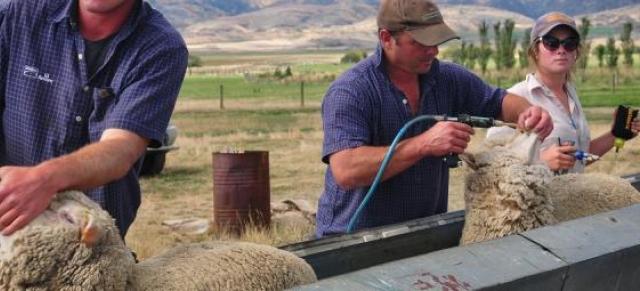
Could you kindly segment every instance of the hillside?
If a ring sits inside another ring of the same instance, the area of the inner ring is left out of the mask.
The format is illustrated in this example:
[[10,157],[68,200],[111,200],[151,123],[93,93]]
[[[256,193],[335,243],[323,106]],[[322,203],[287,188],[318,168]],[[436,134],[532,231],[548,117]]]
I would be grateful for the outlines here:
[[[167,9],[171,8],[182,13],[177,24],[191,49],[234,51],[263,51],[317,49],[373,48],[376,43],[376,0],[337,1],[331,0],[245,0],[233,1],[189,0],[152,0],[152,4]],[[531,26],[534,19],[512,11],[490,7],[488,5],[507,5],[500,1],[492,0],[476,1],[442,0],[439,5],[448,24],[466,41],[477,42],[477,25],[482,21],[486,21],[490,24],[512,18],[516,23],[516,37],[519,38],[523,30]],[[575,15],[576,19],[586,16],[592,20],[592,30],[590,36],[601,42],[607,36],[618,34],[623,22],[630,21],[635,23],[636,30],[635,37],[640,29],[640,3],[620,8],[589,14]],[[444,4],[448,3],[463,2],[481,2],[485,5],[464,5]],[[529,0],[518,0],[510,4],[524,4]],[[596,5],[589,1],[585,1],[584,6]],[[203,19],[189,25],[196,18]],[[171,15],[175,10],[166,10]]]
[[[258,51],[313,49],[340,49],[356,47],[363,48],[371,48],[375,46],[377,28],[375,18],[376,10],[365,4],[340,4],[327,5],[292,5],[272,7],[236,16],[228,16],[190,26],[184,30],[184,36],[192,49]],[[490,23],[509,18],[515,20],[517,28],[524,28],[531,25],[531,19],[515,13],[481,6],[463,5],[442,5],[442,12],[449,25],[460,34],[463,39],[472,40],[476,37],[477,24],[484,20]],[[255,19],[269,19],[258,23]]]
[[[360,5],[364,4],[376,9],[380,0],[246,0],[147,0],[165,14],[170,21],[180,28],[203,21],[210,20],[223,16],[233,16],[261,10],[267,8],[297,5],[328,6],[343,3]],[[551,10],[563,11],[571,15],[589,14],[639,3],[638,0],[611,0],[607,1],[597,0],[515,0],[438,0],[439,5],[473,5],[489,7],[515,12],[531,18],[535,18]]]

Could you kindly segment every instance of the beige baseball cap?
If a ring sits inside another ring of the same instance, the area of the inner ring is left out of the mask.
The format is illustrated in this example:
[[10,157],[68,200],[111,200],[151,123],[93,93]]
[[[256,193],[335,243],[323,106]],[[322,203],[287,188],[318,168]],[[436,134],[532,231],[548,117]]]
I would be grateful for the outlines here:
[[546,14],[539,17],[534,24],[531,31],[530,40],[531,43],[535,42],[538,38],[546,35],[552,30],[557,27],[562,25],[566,26],[570,28],[579,36],[577,28],[576,23],[571,17],[561,12],[550,12]]
[[436,46],[453,39],[460,39],[460,37],[449,27],[444,23],[443,18],[437,6],[432,1],[426,0],[382,0],[379,7],[377,19],[378,27],[394,31],[407,31],[418,42],[426,46]]

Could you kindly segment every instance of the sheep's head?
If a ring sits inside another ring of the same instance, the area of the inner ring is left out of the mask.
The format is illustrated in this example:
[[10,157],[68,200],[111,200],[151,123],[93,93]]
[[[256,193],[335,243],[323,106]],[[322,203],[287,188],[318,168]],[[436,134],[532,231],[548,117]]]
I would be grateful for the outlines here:
[[465,189],[465,202],[467,206],[467,211],[477,211],[477,209],[469,209],[469,207],[484,207],[484,205],[491,205],[489,218],[496,220],[488,223],[496,226],[512,223],[530,223],[522,220],[531,220],[534,224],[536,220],[554,220],[551,216],[552,207],[545,190],[551,179],[551,173],[546,166],[536,163],[539,150],[540,142],[536,134],[512,131],[485,141],[480,150],[474,153],[466,153],[460,156],[469,166],[470,170],[467,175]]
[[50,204],[49,208],[28,225],[10,236],[0,236],[0,290],[12,289],[43,288],[44,290],[68,288],[91,289],[107,289],[114,290],[123,289],[126,282],[126,275],[130,272],[134,262],[130,253],[122,241],[113,220],[108,213],[82,193],[70,191],[57,194]]

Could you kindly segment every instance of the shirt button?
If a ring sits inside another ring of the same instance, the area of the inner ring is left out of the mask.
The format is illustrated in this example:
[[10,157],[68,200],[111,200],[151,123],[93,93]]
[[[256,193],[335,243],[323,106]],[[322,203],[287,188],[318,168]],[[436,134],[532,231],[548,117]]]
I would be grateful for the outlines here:
[[90,88],[90,87],[85,85],[82,89],[85,93],[89,92]]
[[406,105],[408,103],[407,99],[404,99],[403,98],[402,103]]
[[83,54],[81,53],[79,54],[78,55],[78,59],[81,60],[83,59]]
[[79,115],[75,117],[75,121],[79,123],[80,121],[81,123],[83,119],[81,115],[80,117]]

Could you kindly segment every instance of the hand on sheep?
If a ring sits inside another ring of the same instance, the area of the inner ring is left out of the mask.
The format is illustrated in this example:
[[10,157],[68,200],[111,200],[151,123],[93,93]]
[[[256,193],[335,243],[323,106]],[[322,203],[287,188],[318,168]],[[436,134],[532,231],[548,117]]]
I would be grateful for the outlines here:
[[36,167],[0,167],[0,229],[3,235],[9,235],[25,226],[46,209],[57,190],[50,188],[48,179],[44,178]]
[[542,108],[537,106],[529,107],[519,115],[518,122],[518,127],[527,131],[533,130],[533,132],[537,134],[542,139],[546,138],[553,130],[553,122],[548,112]]
[[467,146],[470,140],[470,136],[474,134],[473,128],[466,124],[457,122],[437,122],[434,126],[416,138],[419,142],[419,152],[421,156],[444,156],[452,153],[457,154],[463,153]]
[[566,144],[561,145],[553,145],[546,149],[541,152],[541,158],[552,171],[565,170],[573,168],[576,161],[575,156],[572,154],[577,150],[575,146]]

